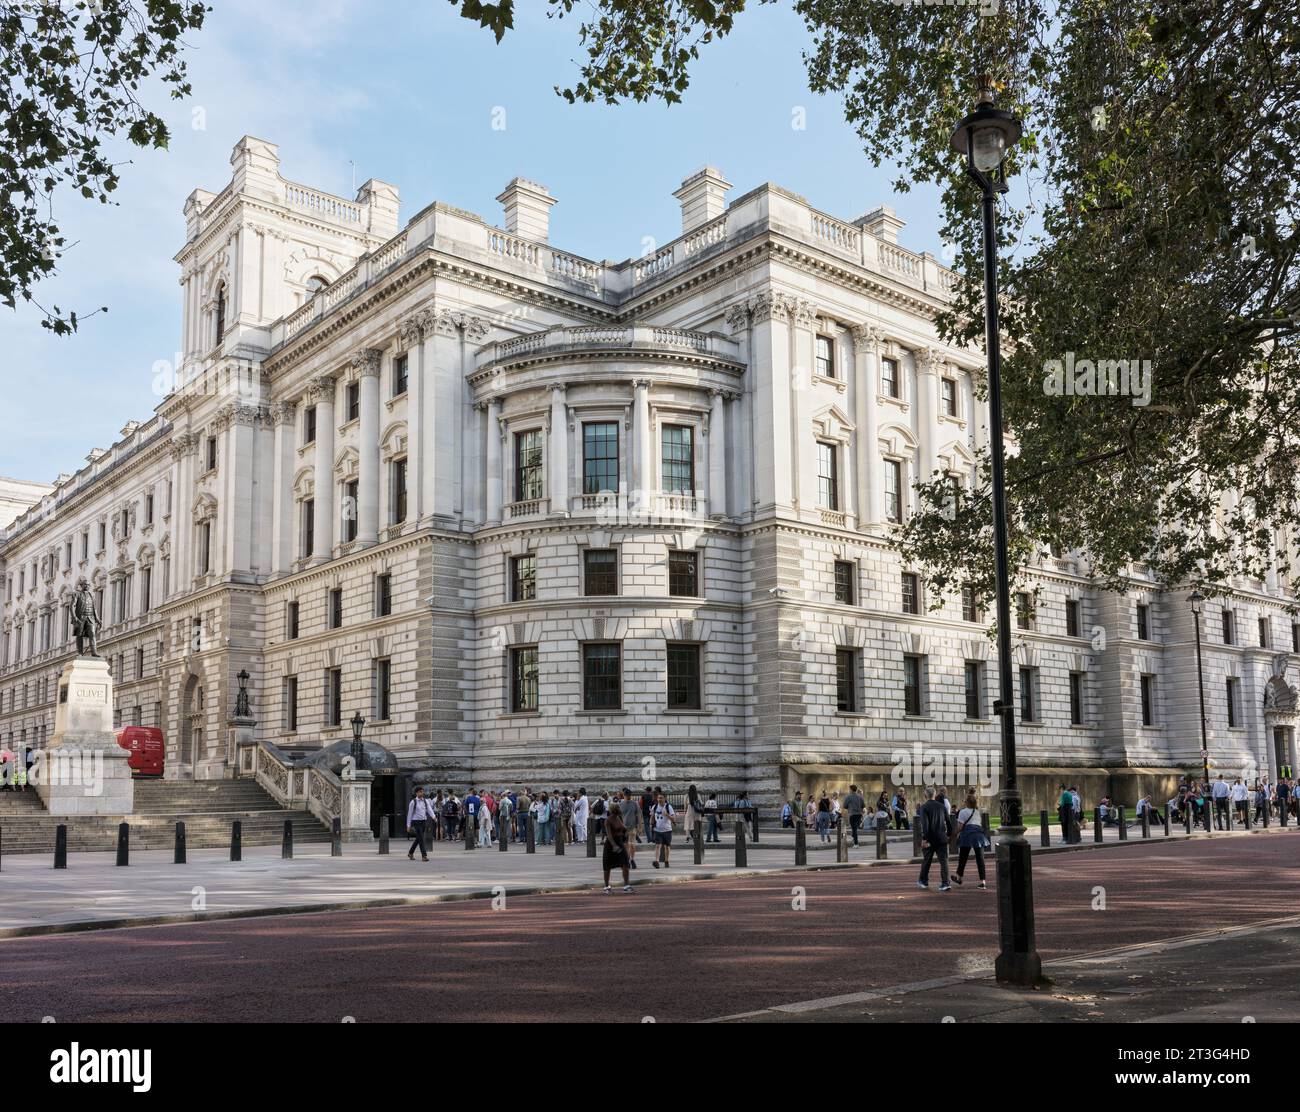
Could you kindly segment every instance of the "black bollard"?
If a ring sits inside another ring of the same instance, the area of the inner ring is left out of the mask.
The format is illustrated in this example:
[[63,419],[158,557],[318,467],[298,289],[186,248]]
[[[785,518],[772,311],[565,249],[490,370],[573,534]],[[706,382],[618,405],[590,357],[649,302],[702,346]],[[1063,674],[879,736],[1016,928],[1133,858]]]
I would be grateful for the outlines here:
[[[586,856],[594,859],[597,855],[596,850],[595,823],[589,819],[586,832]],[[695,838],[698,843],[699,837],[699,823],[697,820],[695,831]]]
[[1104,829],[1101,814],[1100,807],[1094,808],[1094,839],[1095,843],[1101,843],[1104,839]]
[[1266,800],[1263,810],[1263,826],[1266,830],[1269,827],[1270,809],[1268,802]]
[[236,820],[232,823],[230,847],[230,861],[235,862],[242,860],[242,824],[240,820]]
[[1166,838],[1171,836],[1171,819],[1170,808],[1167,804],[1163,816],[1163,821],[1164,835]]
[[752,830],[752,840],[756,845],[759,841],[759,832],[758,811],[755,807],[751,812]]
[[331,856],[334,857],[342,856],[341,818],[336,817],[332,820],[331,827]]
[[698,865],[704,862],[703,824],[701,820],[697,818],[694,824],[693,835],[693,842],[694,864]]
[[1279,800],[1279,825],[1284,828],[1288,825],[1288,805],[1286,801]]
[[837,863],[847,863],[848,859],[848,849],[844,829],[844,821],[842,815],[841,820],[837,825],[836,859]]
[[1040,811],[1040,843],[1042,847],[1050,847],[1050,836],[1049,813],[1045,808]]
[[534,854],[536,850],[535,841],[535,825],[531,820],[531,815],[525,820],[526,854]]
[[68,828],[60,823],[54,829],[54,868],[59,869],[66,869],[68,865]]
[[1119,837],[1120,841],[1127,840],[1127,825],[1125,809],[1122,805],[1118,807]]
[[555,854],[562,857],[565,853],[566,830],[562,821],[556,824],[557,829],[554,841]]
[[129,866],[129,823],[121,822],[118,828],[118,835],[116,861],[116,866]]
[[913,837],[912,856],[919,859],[922,855],[922,848],[921,815],[919,805],[913,817],[912,826],[912,833]]
[[888,827],[888,821],[878,818],[875,825],[876,843],[876,859],[880,860],[884,860],[888,858],[888,841],[887,837]]
[[475,850],[475,828],[476,820],[466,815],[464,827],[464,850]]
[[174,864],[186,864],[186,842],[185,825],[183,821],[178,821],[175,825]]
[[807,866],[806,826],[803,816],[798,816],[795,820],[794,830],[795,834],[795,866]]
[[1192,806],[1189,800],[1184,806],[1184,819],[1185,833],[1189,836],[1192,832]]
[[381,816],[378,843],[378,855],[390,855],[390,827],[387,821],[388,816]]
[[992,840],[991,836],[992,832],[991,827],[991,817],[987,809],[981,811],[982,828],[986,839],[990,844]]
[[736,867],[747,867],[746,823],[742,819],[736,821],[735,828],[736,843],[735,848],[735,861]]
[[1141,812],[1141,820],[1142,836],[1144,840],[1150,838],[1150,809],[1149,806]]
[[508,845],[510,838],[510,823],[509,818],[499,821],[497,834],[498,850],[501,852],[508,852]]
[[291,820],[284,820],[282,840],[282,859],[293,859],[293,833]]

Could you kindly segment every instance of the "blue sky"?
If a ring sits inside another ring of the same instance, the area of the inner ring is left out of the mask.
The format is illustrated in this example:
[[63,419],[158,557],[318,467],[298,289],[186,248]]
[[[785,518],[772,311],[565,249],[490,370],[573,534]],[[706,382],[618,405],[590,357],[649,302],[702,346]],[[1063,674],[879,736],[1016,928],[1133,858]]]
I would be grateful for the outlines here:
[[[345,195],[369,176],[389,181],[402,190],[402,223],[435,198],[500,221],[495,195],[516,174],[544,183],[559,200],[552,210],[551,242],[588,257],[618,259],[641,254],[646,236],[665,243],[680,232],[680,211],[671,194],[685,176],[709,162],[735,183],[732,198],[769,179],[808,198],[816,207],[848,220],[886,202],[908,223],[899,237],[911,249],[940,252],[935,192],[926,186],[895,197],[892,165],[873,168],[835,99],[810,94],[801,54],[812,42],[801,21],[781,3],[746,12],[730,38],[706,48],[682,105],[569,106],[551,88],[575,82],[578,21],[548,20],[541,0],[524,0],[517,29],[500,44],[441,0],[212,0],[213,11],[188,52],[194,96],[182,103],[161,102],[174,135],[166,152],[130,152],[113,208],[62,196],[55,210],[75,248],[64,257],[61,274],[38,290],[39,300],[83,313],[105,304],[111,311],[85,319],[73,338],[52,338],[31,310],[0,310],[0,475],[47,481],[81,466],[91,448],[111,445],[127,420],[148,418],[158,400],[152,390],[154,363],[174,358],[179,333],[179,269],[171,259],[184,243],[183,200],[196,185],[218,191],[229,178],[229,151],[242,134],[277,142],[286,178]],[[790,125],[797,107],[805,110],[805,130]],[[497,108],[505,109],[505,129],[491,126]]]

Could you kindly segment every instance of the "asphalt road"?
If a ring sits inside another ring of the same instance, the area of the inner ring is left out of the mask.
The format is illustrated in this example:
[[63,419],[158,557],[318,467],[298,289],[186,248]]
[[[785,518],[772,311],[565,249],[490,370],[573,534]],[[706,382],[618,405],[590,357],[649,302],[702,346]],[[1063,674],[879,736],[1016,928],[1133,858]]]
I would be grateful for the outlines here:
[[[264,1021],[319,1022],[399,1020],[697,1020],[991,968],[996,934],[995,893],[975,890],[973,868],[964,888],[944,894],[916,889],[914,868],[899,866],[638,887],[634,894],[571,893],[509,897],[499,910],[488,900],[15,939],[0,942],[0,1017],[13,1021]],[[1047,960],[1296,914],[1300,839],[1289,833],[1051,855],[1034,859],[1039,950]]]

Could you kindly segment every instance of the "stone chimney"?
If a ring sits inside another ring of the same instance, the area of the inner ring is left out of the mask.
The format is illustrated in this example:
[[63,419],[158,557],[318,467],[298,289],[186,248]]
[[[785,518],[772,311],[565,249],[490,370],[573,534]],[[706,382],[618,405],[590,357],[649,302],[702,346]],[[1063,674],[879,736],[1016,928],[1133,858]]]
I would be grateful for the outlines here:
[[892,208],[886,205],[881,205],[852,222],[882,241],[894,244],[898,243],[898,232],[906,222],[898,218]]
[[726,208],[725,195],[733,184],[726,181],[720,170],[712,166],[706,166],[681,182],[681,187],[672,194],[681,202],[682,216],[682,234],[686,234],[724,213]]
[[503,204],[506,231],[525,238],[547,243],[549,232],[549,209],[556,201],[545,187],[517,176],[495,200]]

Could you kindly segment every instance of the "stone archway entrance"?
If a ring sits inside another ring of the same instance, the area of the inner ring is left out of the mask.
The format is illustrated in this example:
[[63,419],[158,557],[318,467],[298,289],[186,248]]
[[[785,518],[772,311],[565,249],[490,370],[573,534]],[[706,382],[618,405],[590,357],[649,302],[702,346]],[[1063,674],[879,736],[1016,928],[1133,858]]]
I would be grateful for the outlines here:
[[193,778],[195,765],[201,754],[203,710],[203,694],[198,675],[190,674],[183,680],[179,711],[179,759],[181,774],[189,778]]

